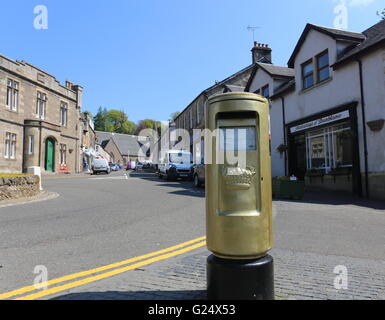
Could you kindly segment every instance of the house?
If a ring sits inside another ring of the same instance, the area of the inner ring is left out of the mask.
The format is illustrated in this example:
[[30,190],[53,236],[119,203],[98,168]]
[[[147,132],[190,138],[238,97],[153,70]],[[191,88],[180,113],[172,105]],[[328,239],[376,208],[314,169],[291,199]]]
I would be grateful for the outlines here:
[[[246,88],[250,92],[262,93],[267,84],[269,88],[271,127],[271,144],[273,176],[294,175],[306,181],[307,188],[317,190],[342,191],[379,199],[385,199],[385,38],[385,20],[362,32],[353,32],[333,29],[312,24],[307,24],[292,53],[287,67],[257,66]],[[286,82],[281,75],[287,74]]]
[[216,94],[231,92],[244,92],[255,65],[259,63],[271,64],[272,49],[266,44],[262,44],[255,42],[252,50],[252,64],[230,76],[222,81],[216,83],[199,94],[174,120],[173,126],[176,130],[183,129],[189,132],[190,136],[190,142],[188,146],[182,146],[185,151],[189,151],[195,154],[197,149],[202,153],[202,160],[204,150],[203,143],[203,139],[202,135],[194,135],[193,129],[205,129],[206,109],[206,104],[209,97]]
[[96,145],[95,147],[96,138],[93,120],[91,116],[88,112],[82,112],[80,119],[80,142],[81,144],[80,149],[81,167],[81,171],[85,171],[89,172],[91,169],[93,161],[98,155],[96,151]]
[[146,147],[148,143],[148,138],[146,137],[136,136],[132,135],[115,133],[96,131],[96,139],[97,143],[104,151],[108,153],[111,158],[111,162],[125,166],[128,161],[141,161],[145,160],[149,153]]
[[17,173],[26,172],[28,167],[36,166],[41,167],[43,173],[59,172],[63,169],[67,172],[79,172],[80,164],[79,120],[83,89],[80,85],[75,85],[67,81],[64,87],[50,74],[24,61],[15,61],[4,56],[0,55],[0,173]]

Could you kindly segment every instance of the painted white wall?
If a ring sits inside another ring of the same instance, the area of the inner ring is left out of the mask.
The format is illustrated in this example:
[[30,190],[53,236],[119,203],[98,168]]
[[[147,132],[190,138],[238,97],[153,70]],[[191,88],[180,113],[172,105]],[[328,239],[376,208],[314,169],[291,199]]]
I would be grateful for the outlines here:
[[[268,84],[269,86],[269,91],[270,89],[271,91],[273,87],[274,89],[274,81],[272,77],[266,72],[263,69],[259,68],[257,70],[250,86],[249,92],[254,92],[259,89],[260,89]],[[273,93],[270,91],[270,95]]]
[[[363,68],[364,90],[366,117],[366,122],[382,119],[385,119],[385,47],[381,50],[378,50],[362,58]],[[369,172],[378,172],[385,171],[385,128],[378,132],[373,132],[367,127],[368,158],[369,168]]]
[[[279,145],[284,143],[283,132],[283,120],[281,98],[276,102],[272,102],[270,105],[271,147],[272,169],[273,177],[281,176],[285,176],[285,169],[284,155],[282,155],[276,150]],[[269,85],[270,95],[273,95],[276,88],[283,83],[283,81],[274,79],[265,71],[259,67],[251,83],[249,91],[254,92],[268,84]]]
[[[361,171],[364,172],[364,144],[361,105],[361,97],[359,77],[359,68],[357,62],[351,62],[335,71],[330,70],[331,79],[306,90],[302,90],[302,76],[301,64],[325,50],[329,50],[330,66],[336,61],[338,45],[335,40],[321,33],[311,30],[295,60],[296,90],[285,96],[286,114],[286,124],[353,101],[358,101],[357,110]],[[364,93],[366,101],[366,121],[385,119],[385,48],[372,53],[362,58],[363,65]],[[366,126],[367,133],[369,168],[369,172],[379,172],[385,170],[385,128],[380,132],[373,132]],[[282,118],[273,111],[281,104],[280,98],[272,102],[272,132],[283,131],[274,127],[281,126]]]

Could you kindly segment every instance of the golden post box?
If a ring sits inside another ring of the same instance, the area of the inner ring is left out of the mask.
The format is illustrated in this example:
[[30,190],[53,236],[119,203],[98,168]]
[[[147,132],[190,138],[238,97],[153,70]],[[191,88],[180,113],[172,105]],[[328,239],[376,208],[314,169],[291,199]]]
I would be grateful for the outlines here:
[[[212,152],[211,163],[206,165],[206,208],[207,230],[207,245],[209,250],[219,257],[238,259],[250,259],[264,256],[272,247],[272,212],[271,163],[269,147],[269,124],[268,120],[269,106],[266,99],[258,95],[246,93],[232,93],[212,97],[208,102],[206,128],[213,132],[212,143],[205,143],[206,148],[212,148],[206,152]],[[228,158],[233,152],[235,156],[244,157],[242,167],[237,163],[229,163]],[[245,147],[238,144],[246,139]]]
[[[267,253],[272,247],[272,198],[271,175],[271,160],[269,142],[269,105],[267,100],[261,96],[249,93],[229,93],[210,97],[207,104],[205,143],[206,177],[206,213],[207,247],[215,255],[208,258],[208,292],[210,298],[235,299],[239,297],[243,299],[251,299],[255,296],[271,299],[273,294],[273,260]],[[249,284],[253,279],[260,285]],[[238,296],[234,296],[238,289]]]

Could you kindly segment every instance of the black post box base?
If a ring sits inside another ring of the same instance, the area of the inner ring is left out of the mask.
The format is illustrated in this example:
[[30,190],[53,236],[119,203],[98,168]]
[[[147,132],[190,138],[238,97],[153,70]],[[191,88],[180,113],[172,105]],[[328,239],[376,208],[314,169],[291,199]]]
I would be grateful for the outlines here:
[[212,255],[207,258],[207,298],[210,300],[274,300],[274,281],[273,258],[269,255],[256,260],[237,260],[223,259]]

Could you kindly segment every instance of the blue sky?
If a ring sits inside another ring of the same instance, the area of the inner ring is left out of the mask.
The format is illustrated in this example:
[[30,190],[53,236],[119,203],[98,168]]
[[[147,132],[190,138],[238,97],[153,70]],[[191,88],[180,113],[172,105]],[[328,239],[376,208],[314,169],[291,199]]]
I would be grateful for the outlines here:
[[[332,11],[341,0],[271,0],[267,1],[257,0],[145,0],[112,0],[108,1],[94,0],[15,0],[2,3],[2,17],[0,21],[1,45],[0,53],[15,60],[24,60],[54,75],[62,84],[67,79],[84,87],[84,109],[95,113],[99,106],[125,110],[132,121],[148,118],[167,120],[172,112],[182,110],[204,89],[245,67],[251,63],[252,33],[247,30],[248,25],[261,27],[255,33],[255,41],[269,44],[273,51],[273,63],[284,66],[307,22],[332,27],[336,15]],[[379,0],[345,0],[349,10],[349,31],[362,31],[379,21],[376,11],[385,7],[384,2]],[[33,8],[38,5],[45,5],[48,10],[48,30],[36,30],[33,25],[34,17]]]

